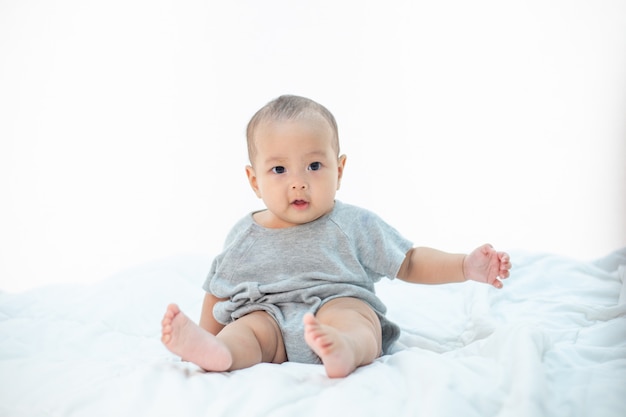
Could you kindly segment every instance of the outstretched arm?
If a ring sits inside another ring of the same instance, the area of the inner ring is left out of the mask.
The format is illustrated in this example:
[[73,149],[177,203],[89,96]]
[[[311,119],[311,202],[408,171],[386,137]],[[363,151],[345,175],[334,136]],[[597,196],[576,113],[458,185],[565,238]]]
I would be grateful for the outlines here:
[[428,284],[441,284],[465,281],[469,279],[489,284],[497,288],[502,288],[502,283],[499,278],[503,279],[508,278],[511,266],[509,255],[504,252],[497,252],[490,244],[484,244],[467,255],[461,254],[452,254],[429,248],[420,247],[410,249],[398,273],[398,278],[410,282]]

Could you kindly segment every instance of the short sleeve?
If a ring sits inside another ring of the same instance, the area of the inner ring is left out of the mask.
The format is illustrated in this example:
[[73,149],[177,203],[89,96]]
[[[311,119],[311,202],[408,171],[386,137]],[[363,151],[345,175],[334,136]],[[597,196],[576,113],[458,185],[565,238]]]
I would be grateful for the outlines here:
[[344,219],[347,223],[346,231],[354,246],[358,260],[373,280],[377,281],[383,277],[395,278],[408,252],[413,245],[411,241],[402,236],[395,228],[391,226],[374,213],[364,209],[348,206],[352,209],[348,213],[344,213]]

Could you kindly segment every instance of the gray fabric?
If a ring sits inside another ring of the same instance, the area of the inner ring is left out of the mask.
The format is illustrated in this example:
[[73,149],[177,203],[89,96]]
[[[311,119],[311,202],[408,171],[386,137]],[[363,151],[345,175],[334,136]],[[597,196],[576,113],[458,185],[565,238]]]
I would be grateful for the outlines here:
[[326,302],[339,297],[354,297],[369,303],[381,320],[384,352],[399,337],[399,328],[385,318],[386,307],[374,293],[374,283],[384,277],[395,277],[412,243],[404,238],[394,229],[370,211],[337,201],[331,213],[304,225],[280,229],[269,229],[258,225],[250,214],[238,222],[228,235],[224,251],[215,258],[203,288],[217,297],[229,299],[216,305],[213,312],[217,322],[227,324],[253,311],[263,310],[272,315],[281,328],[289,361],[318,364],[319,360],[306,344],[303,337],[302,317],[307,312],[315,313]]

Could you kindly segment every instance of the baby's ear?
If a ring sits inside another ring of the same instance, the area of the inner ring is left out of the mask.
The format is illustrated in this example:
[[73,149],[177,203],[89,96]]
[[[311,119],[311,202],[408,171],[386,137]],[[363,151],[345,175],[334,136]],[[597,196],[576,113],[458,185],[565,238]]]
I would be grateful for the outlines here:
[[257,177],[255,171],[253,167],[247,164],[246,169],[246,174],[250,185],[253,190],[257,196],[258,198],[262,198],[258,184]]
[[341,183],[341,181],[345,167],[347,157],[344,153],[344,155],[341,155],[338,159],[338,175],[337,190],[339,190]]

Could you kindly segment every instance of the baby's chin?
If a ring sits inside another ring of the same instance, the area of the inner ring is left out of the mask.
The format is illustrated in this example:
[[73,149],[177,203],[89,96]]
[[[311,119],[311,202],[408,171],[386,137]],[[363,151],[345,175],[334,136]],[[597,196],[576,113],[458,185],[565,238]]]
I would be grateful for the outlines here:
[[304,208],[301,206],[292,209],[290,215],[286,216],[282,219],[285,223],[289,223],[294,226],[300,225],[304,225],[315,221],[321,218],[326,215],[330,211],[313,211],[309,209],[309,207]]

